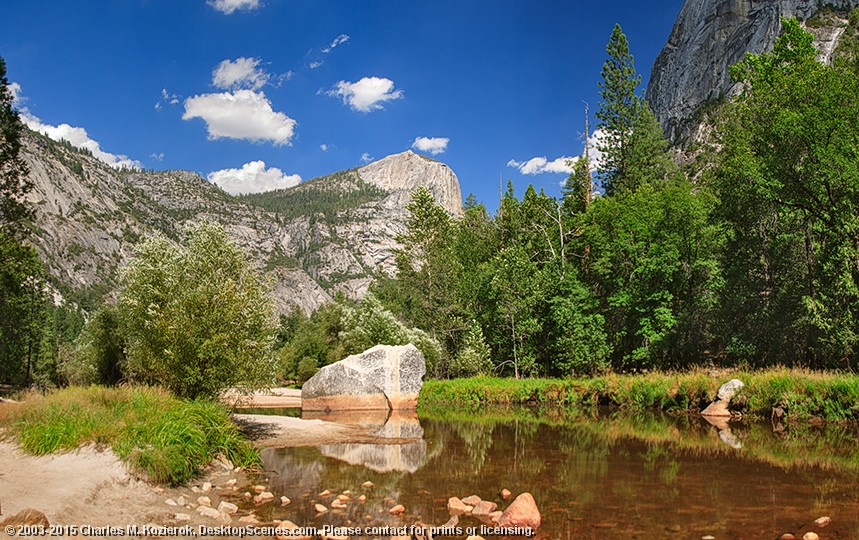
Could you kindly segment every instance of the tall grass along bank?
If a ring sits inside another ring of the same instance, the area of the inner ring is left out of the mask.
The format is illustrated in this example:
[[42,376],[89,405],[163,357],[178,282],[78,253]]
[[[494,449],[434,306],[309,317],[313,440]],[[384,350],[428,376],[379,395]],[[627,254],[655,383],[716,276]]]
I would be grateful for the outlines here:
[[110,388],[92,386],[66,388],[44,396],[31,395],[5,422],[26,451],[39,455],[74,449],[87,444],[109,445],[126,464],[157,482],[176,485],[191,479],[217,454],[221,454],[237,464],[247,466],[258,464],[259,456],[230,420],[225,407],[214,402],[180,400],[163,390],[149,387],[132,387]]
[[746,384],[732,403],[732,408],[751,416],[770,417],[774,408],[783,411],[788,418],[798,420],[859,421],[859,374],[816,372],[794,369],[774,369],[763,371],[741,371],[710,374],[704,371],[626,375],[610,374],[592,378],[570,379],[517,379],[483,377],[425,382],[421,393],[420,404],[426,406],[449,404],[465,405],[508,404],[550,405],[571,408],[591,408],[600,405],[615,406],[632,410],[659,410],[683,412],[699,412],[712,401],[719,386],[731,378],[741,379]]

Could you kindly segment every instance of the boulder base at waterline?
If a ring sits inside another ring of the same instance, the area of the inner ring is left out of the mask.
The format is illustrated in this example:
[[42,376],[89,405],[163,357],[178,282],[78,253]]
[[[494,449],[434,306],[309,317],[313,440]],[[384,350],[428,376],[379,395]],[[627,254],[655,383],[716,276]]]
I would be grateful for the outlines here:
[[417,348],[410,344],[403,346],[378,345],[361,353],[324,367],[302,386],[302,409],[312,411],[360,410],[404,410],[415,409],[422,384],[422,378],[426,370],[423,355]]

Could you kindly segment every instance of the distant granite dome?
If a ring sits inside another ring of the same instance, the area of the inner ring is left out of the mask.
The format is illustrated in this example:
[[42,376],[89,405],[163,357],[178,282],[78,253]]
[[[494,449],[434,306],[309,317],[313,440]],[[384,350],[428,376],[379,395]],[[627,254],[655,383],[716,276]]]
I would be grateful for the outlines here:
[[[801,20],[807,20],[825,7],[846,11],[859,6],[859,0],[685,0],[666,45],[654,63],[646,93],[647,101],[673,144],[685,142],[694,128],[694,114],[708,101],[735,95],[736,89],[732,87],[728,68],[743,59],[746,52],[755,54],[771,50],[781,30],[781,18],[796,17]],[[843,30],[843,25],[824,25],[814,29],[816,47],[822,52],[821,60],[828,62]]]
[[363,180],[387,191],[402,192],[409,198],[411,193],[419,187],[424,186],[430,190],[437,202],[443,206],[452,216],[458,217],[462,215],[462,196],[458,178],[448,166],[442,162],[414,153],[411,149],[402,153],[390,155],[360,168],[359,173]]

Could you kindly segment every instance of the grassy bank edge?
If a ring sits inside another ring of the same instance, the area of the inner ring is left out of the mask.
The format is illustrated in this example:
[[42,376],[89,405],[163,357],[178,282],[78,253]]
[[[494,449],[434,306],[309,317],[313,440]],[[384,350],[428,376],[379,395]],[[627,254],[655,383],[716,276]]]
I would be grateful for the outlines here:
[[91,386],[65,388],[43,395],[31,393],[20,403],[8,407],[0,419],[0,424],[6,428],[6,435],[14,438],[25,451],[37,455],[73,450],[91,444],[109,446],[128,467],[158,483],[178,485],[191,480],[219,453],[237,465],[248,467],[260,464],[259,454],[230,419],[227,409],[221,404],[203,400],[181,400],[163,389],[141,386],[112,388]]
[[603,405],[632,410],[660,410],[674,412],[700,412],[714,399],[719,386],[730,379],[737,378],[746,384],[732,402],[731,409],[756,417],[770,417],[774,408],[781,409],[790,420],[859,421],[859,375],[851,373],[823,372],[779,368],[761,371],[725,371],[712,374],[702,370],[676,373],[666,372],[639,374],[611,374],[589,378],[549,379],[517,379],[486,377],[425,381],[420,397],[420,403],[425,406],[454,405],[521,404],[555,406],[572,409],[588,409]]

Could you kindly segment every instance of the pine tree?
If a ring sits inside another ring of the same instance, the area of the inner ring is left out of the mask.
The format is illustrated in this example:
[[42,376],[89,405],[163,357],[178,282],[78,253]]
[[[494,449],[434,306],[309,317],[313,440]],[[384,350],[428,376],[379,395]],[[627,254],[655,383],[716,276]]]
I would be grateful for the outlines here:
[[13,98],[6,75],[6,65],[4,59],[0,56],[0,229],[4,232],[18,236],[24,229],[16,225],[31,215],[31,211],[22,200],[23,196],[31,189],[32,185],[27,178],[28,168],[20,156],[21,143],[20,139],[23,126],[17,113],[13,108]]
[[636,74],[633,57],[629,51],[629,45],[620,25],[616,23],[606,48],[609,57],[603,65],[602,74],[603,81],[599,83],[601,102],[601,108],[595,115],[599,121],[598,128],[604,132],[604,141],[599,148],[603,155],[603,160],[599,171],[603,185],[608,195],[612,195],[623,187],[627,180],[633,131],[640,106],[640,99],[634,94],[642,78]]
[[653,183],[667,177],[675,170],[668,156],[668,145],[663,136],[660,127],[645,101],[635,92],[642,79],[634,69],[634,59],[629,50],[629,44],[620,26],[616,24],[607,46],[608,58],[603,66],[602,75],[603,80],[600,84],[601,107],[596,116],[599,121],[598,128],[603,134],[599,149],[602,153],[602,162],[598,172],[607,196],[627,190],[634,190],[645,183]]

